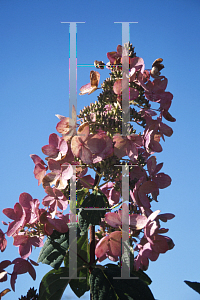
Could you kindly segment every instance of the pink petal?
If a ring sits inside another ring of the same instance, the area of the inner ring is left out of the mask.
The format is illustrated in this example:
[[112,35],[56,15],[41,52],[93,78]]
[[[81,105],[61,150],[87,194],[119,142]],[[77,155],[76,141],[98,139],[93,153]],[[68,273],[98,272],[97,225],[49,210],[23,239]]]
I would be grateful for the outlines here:
[[40,163],[45,164],[43,160],[38,156],[34,154],[31,154],[30,156],[34,163],[35,164],[36,164]]
[[152,193],[153,191],[157,189],[157,184],[155,182],[151,181],[147,181],[145,182],[140,186],[139,190],[140,192],[144,192],[146,194]]
[[22,258],[25,259],[30,256],[30,255],[32,251],[32,247],[29,241],[26,241],[28,242],[24,244],[19,246],[19,253]]
[[68,231],[68,225],[61,219],[52,219],[48,218],[48,222],[52,227],[53,228],[62,233],[64,233]]
[[68,201],[67,200],[63,201],[65,200],[59,200],[58,203],[58,207],[62,210],[63,210],[67,209],[68,205]]
[[0,265],[0,270],[3,270],[4,269],[11,264],[11,261],[9,260],[5,260],[1,262]]
[[28,266],[28,271],[30,275],[33,279],[34,281],[36,278],[36,272],[34,268],[31,264],[31,262],[30,264],[27,260]]
[[158,188],[162,189],[167,187],[171,184],[171,180],[170,176],[164,173],[158,173],[153,179],[153,181],[157,184]]
[[173,134],[173,132],[172,128],[165,124],[161,122],[160,125],[160,131],[165,135],[169,137]]
[[59,151],[54,145],[46,145],[42,147],[42,151],[45,155],[50,156],[57,156],[57,155]]
[[14,239],[13,245],[18,246],[21,244],[26,243],[29,238],[27,235],[16,235],[13,237]]
[[15,290],[15,285],[17,277],[17,274],[14,272],[12,272],[11,277],[11,282],[10,280],[11,284],[11,287],[14,292]]
[[87,147],[89,147],[89,150],[93,153],[95,154],[100,153],[103,151],[106,146],[106,142],[104,138],[99,134],[96,134],[88,138],[88,140],[86,142]]
[[154,89],[157,90],[165,90],[167,86],[168,81],[166,77],[162,76],[164,77],[160,78],[154,79],[153,83],[154,85]]
[[62,179],[67,180],[69,180],[73,175],[73,169],[72,165],[68,163],[65,163],[61,165],[62,171]]
[[43,164],[39,163],[35,165],[34,172],[35,177],[38,181],[38,185],[40,185],[42,183],[42,179],[43,179],[46,173],[46,168]]
[[42,238],[40,238],[36,236],[32,237],[30,239],[32,245],[36,247],[42,247],[43,246],[43,242]]
[[120,225],[121,227],[121,220],[120,216],[116,213],[110,212],[111,213],[106,213],[105,217],[105,221],[111,226],[115,228],[119,227]]
[[116,81],[115,82],[113,86],[113,89],[114,93],[120,95],[122,92],[122,80],[120,79]]
[[114,231],[116,232],[112,232],[109,236],[109,253],[113,255],[111,256],[121,256],[121,243],[122,235],[121,231]]
[[80,156],[79,156],[83,162],[87,164],[91,164],[92,162],[92,155],[91,151],[86,148],[87,147],[82,147],[80,151]]
[[131,215],[130,216],[130,226],[132,229],[139,230],[145,227],[147,222],[147,218],[144,216],[142,216],[137,214],[133,214]]
[[[139,191],[138,193],[139,199],[143,207],[148,208],[150,208],[151,207],[148,197],[147,198],[146,193]],[[139,200],[138,202],[136,198],[136,201],[137,205],[141,206],[139,204]]]
[[60,143],[60,138],[57,134],[53,133],[51,135],[50,133],[49,140],[49,145],[54,146],[52,147],[57,148],[59,143]]
[[95,255],[99,258],[101,257],[107,252],[109,248],[108,246],[108,242],[109,236],[106,236],[102,238],[97,244],[95,250]]
[[130,88],[130,100],[134,100],[138,97],[139,93],[140,92],[136,89],[132,88]]
[[68,145],[65,140],[62,140],[59,146],[59,149],[62,155],[65,155],[67,153],[68,149]]
[[29,194],[25,192],[23,193],[21,193],[19,197],[19,202],[24,208],[29,209],[31,208],[31,204],[30,204],[33,200],[32,196]]
[[9,208],[5,208],[4,210],[3,208],[3,213],[9,218],[13,220],[15,220],[16,216],[14,210],[15,209]]
[[57,131],[63,135],[68,135],[71,130],[71,128],[69,128],[69,122],[70,118],[69,117],[66,117],[62,118],[60,122],[57,124],[56,129]]
[[[92,187],[94,183],[94,179],[90,176],[92,175],[87,175],[85,176],[81,178],[80,177],[81,184],[82,182],[83,187],[90,188],[92,188],[89,186],[92,185]],[[89,183],[90,185],[88,185],[86,184]]]
[[150,222],[154,221],[156,217],[157,217],[160,212],[160,210],[157,210],[153,212],[148,218],[148,222]]
[[174,214],[170,213],[163,213],[165,214],[161,214],[159,215],[159,219],[164,222],[167,222],[167,220],[170,220],[174,218],[176,216]]

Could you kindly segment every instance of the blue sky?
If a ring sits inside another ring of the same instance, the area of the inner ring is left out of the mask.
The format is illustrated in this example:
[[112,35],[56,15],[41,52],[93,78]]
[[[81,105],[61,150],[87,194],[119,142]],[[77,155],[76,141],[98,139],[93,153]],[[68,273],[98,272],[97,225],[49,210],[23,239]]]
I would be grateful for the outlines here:
[[[184,280],[200,281],[199,270],[200,266],[199,251],[200,242],[199,193],[199,149],[200,145],[198,133],[199,123],[199,104],[200,44],[199,40],[200,25],[199,21],[200,5],[198,0],[186,0],[178,1],[168,0],[118,1],[104,0],[100,2],[95,1],[39,0],[0,0],[0,71],[1,153],[0,157],[1,177],[0,219],[8,221],[7,217],[1,212],[4,207],[13,207],[22,192],[28,192],[35,198],[42,200],[45,194],[42,187],[38,187],[33,174],[33,162],[28,155],[35,154],[42,156],[41,147],[47,144],[49,135],[55,131],[57,120],[54,114],[69,115],[69,24],[61,24],[62,21],[86,22],[77,26],[77,64],[93,64],[95,59],[107,62],[106,52],[115,51],[117,44],[121,44],[121,25],[113,22],[139,22],[130,26],[130,40],[135,48],[137,55],[143,58],[147,69],[151,67],[152,62],[159,57],[163,57],[165,68],[162,73],[168,78],[168,89],[174,96],[170,112],[178,121],[172,124],[174,134],[163,143],[163,152],[157,156],[157,162],[164,162],[163,171],[172,177],[172,185],[160,192],[159,203],[154,203],[153,210],[160,209],[162,213],[167,212],[175,213],[176,217],[165,225],[169,230],[169,236],[174,240],[175,248],[163,255],[155,262],[151,262],[147,273],[153,281],[150,287],[156,299],[162,300],[175,299],[200,299],[198,294],[185,285]],[[50,268],[44,264],[36,268],[37,278],[35,282],[27,275],[20,275],[17,280],[15,293],[11,292],[4,298],[13,300],[25,294],[30,286],[38,287],[41,279]],[[89,82],[90,67],[78,68],[77,89]],[[12,238],[8,238],[8,248],[1,254],[1,260],[18,258],[18,249],[12,245]],[[99,90],[89,96],[78,96],[78,111],[85,105],[95,101]],[[68,288],[62,299],[76,299]],[[40,251],[36,248],[30,258],[37,260]],[[104,80],[108,72],[102,70],[100,82]],[[8,282],[1,284],[0,291],[10,286]],[[83,299],[90,298],[87,294]]]

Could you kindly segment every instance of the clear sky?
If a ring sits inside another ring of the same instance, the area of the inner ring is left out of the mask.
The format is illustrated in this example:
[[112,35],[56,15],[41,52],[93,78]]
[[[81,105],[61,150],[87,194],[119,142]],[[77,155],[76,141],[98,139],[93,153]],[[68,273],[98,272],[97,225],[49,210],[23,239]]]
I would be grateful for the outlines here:
[[[118,44],[122,44],[121,25],[113,22],[139,22],[130,26],[130,39],[138,56],[143,57],[147,69],[151,67],[152,62],[159,57],[163,58],[165,67],[162,72],[168,79],[167,91],[171,92],[174,96],[170,112],[178,121],[167,125],[173,126],[174,134],[163,143],[163,152],[156,157],[158,162],[164,162],[163,171],[171,176],[172,180],[171,186],[161,191],[158,203],[153,204],[153,210],[160,209],[162,213],[167,212],[175,213],[176,217],[165,225],[169,230],[168,235],[174,240],[175,248],[165,254],[161,254],[156,262],[151,262],[147,273],[153,281],[150,287],[156,299],[161,300],[177,299],[192,300],[199,299],[199,295],[187,286],[183,281],[200,281],[200,260],[199,256],[200,238],[200,200],[198,188],[200,184],[199,137],[198,131],[199,121],[200,41],[200,4],[199,0],[182,0],[178,1],[168,0],[117,1],[61,0],[0,0],[0,7],[0,129],[1,148],[0,153],[1,179],[0,220],[9,220],[1,211],[4,207],[13,207],[22,192],[27,192],[41,201],[45,195],[43,188],[38,186],[33,174],[34,164],[28,155],[36,154],[44,158],[41,151],[42,146],[48,144],[49,134],[56,132],[57,114],[68,116],[69,112],[69,24],[61,24],[62,21],[86,22],[77,26],[77,64],[93,64],[95,59],[107,62],[106,52],[115,51]],[[3,299],[15,300],[26,293],[30,286],[38,288],[41,279],[51,267],[44,265],[36,266],[37,278],[35,283],[28,274],[18,276],[15,293],[11,292]],[[89,82],[90,67],[78,68],[77,89]],[[8,259],[12,260],[18,256],[18,249],[12,245],[12,238],[8,238],[8,248],[0,255],[2,260]],[[89,96],[78,96],[78,111],[85,105],[95,101],[99,90]],[[76,299],[68,288],[64,294],[63,299]],[[39,249],[32,252],[31,258],[37,260]],[[10,286],[9,282],[1,283],[0,291]],[[104,80],[108,72],[102,70],[100,82]],[[81,299],[90,299],[87,294]],[[5,230],[4,224],[0,227]]]

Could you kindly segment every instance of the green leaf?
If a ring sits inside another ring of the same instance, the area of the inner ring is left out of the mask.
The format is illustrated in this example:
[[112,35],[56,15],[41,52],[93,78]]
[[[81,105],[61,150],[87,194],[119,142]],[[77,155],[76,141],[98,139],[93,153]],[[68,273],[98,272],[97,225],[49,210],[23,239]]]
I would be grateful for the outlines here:
[[[72,279],[70,282],[70,286],[73,291],[76,295],[76,296],[80,298],[81,297],[85,294],[85,292],[90,290],[89,279],[89,269],[85,268],[83,268],[77,271],[77,277],[79,277],[79,279]],[[82,279],[85,278],[87,279]]]
[[[70,282],[70,286],[73,291],[76,295],[76,296],[80,298],[84,293],[90,289],[89,280],[89,264],[87,263],[89,260],[89,245],[87,232],[86,234],[77,238],[77,254],[78,252],[77,261],[77,277],[79,277],[79,279],[72,279]],[[65,267],[69,268],[70,255],[70,251],[69,250],[64,260]],[[75,270],[75,265],[73,269]]]
[[141,280],[148,285],[150,285],[152,282],[151,278],[143,271],[140,269],[137,271],[131,271],[131,277],[139,277],[140,281]]
[[113,277],[121,277],[121,268],[116,265],[108,264],[110,265],[106,265],[104,270],[101,268],[94,268],[90,276],[91,293],[92,293],[93,300],[122,300],[120,299],[127,300],[155,300],[150,290],[146,284],[142,280],[138,279],[114,279]]
[[81,235],[84,235],[87,231],[89,226],[92,225],[98,225],[101,221],[101,217],[102,219],[105,215],[106,210],[86,210],[83,208],[106,208],[107,200],[106,196],[103,194],[96,191],[93,192],[93,193],[86,197],[82,204],[82,208],[79,209],[78,217],[80,229],[81,229]]
[[88,193],[88,189],[87,188],[83,188],[79,190],[78,189],[76,193],[77,197],[77,203],[76,208],[80,208],[81,207],[83,202],[85,198]]
[[[47,239],[44,244],[40,252],[37,262],[41,262],[45,264],[50,265],[52,268],[57,269],[60,267],[69,248],[69,231],[65,233],[61,233],[55,230],[54,230],[51,236],[47,237]],[[77,223],[72,223],[67,225],[70,229],[75,228],[76,228],[77,232],[77,236],[80,236],[80,230]]]
[[37,262],[41,262],[49,265],[53,268],[58,269],[62,263],[63,260],[67,250],[68,250],[69,244],[69,232],[63,233],[59,233],[58,231],[54,230],[51,236],[47,237],[47,239],[44,244],[40,252]]
[[69,276],[68,269],[64,267],[60,267],[58,270],[52,269],[54,270],[49,271],[43,278],[40,284],[39,291],[39,296],[38,300],[60,300],[70,280],[71,279],[62,279],[59,277],[67,277]]
[[183,281],[186,283],[186,284],[198,293],[200,294],[200,283],[198,282],[197,282]]

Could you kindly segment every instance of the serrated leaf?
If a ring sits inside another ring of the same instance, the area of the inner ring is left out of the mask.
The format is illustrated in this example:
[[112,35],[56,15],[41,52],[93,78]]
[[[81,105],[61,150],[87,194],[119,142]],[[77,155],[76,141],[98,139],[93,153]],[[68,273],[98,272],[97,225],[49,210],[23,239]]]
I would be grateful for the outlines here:
[[[89,248],[88,237],[87,232],[84,236],[80,236],[77,240],[77,254],[78,252],[77,259],[77,277],[79,277],[79,279],[72,279],[70,282],[70,286],[73,291],[76,295],[76,296],[80,298],[84,293],[90,289],[89,282],[89,264],[87,263],[89,259]],[[70,256],[70,252],[69,250],[64,260],[65,267],[69,268],[69,261],[71,260]],[[72,270],[75,271],[75,265]]]
[[39,296],[38,300],[60,300],[70,280],[71,279],[61,279],[61,277],[67,277],[69,276],[68,269],[64,267],[60,267],[58,270],[52,269],[54,270],[49,271],[43,278],[40,284],[39,291]]
[[115,265],[110,264],[106,265],[104,270],[98,268],[94,268],[90,276],[91,293],[92,293],[93,300],[115,300],[115,299],[119,300],[123,299],[124,300],[155,300],[150,290],[146,284],[142,280],[138,279],[114,279],[114,277],[121,277],[121,268]]
[[87,197],[85,199],[82,204],[82,208],[79,209],[78,217],[80,229],[81,229],[81,235],[85,234],[87,231],[89,226],[92,225],[98,225],[101,221],[101,217],[102,219],[105,215],[106,210],[87,210],[83,208],[106,208],[107,199],[105,195],[101,193],[95,191]]
[[196,282],[184,281],[187,285],[198,293],[200,294],[200,283],[198,282]]
[[53,234],[47,238],[40,252],[37,262],[41,262],[49,265],[53,268],[58,269],[62,263],[63,260],[67,250],[68,250],[69,244],[69,232],[65,233],[60,233],[55,230],[54,230]]
[[[54,230],[52,235],[48,237],[43,246],[40,252],[37,263],[38,262],[42,262],[42,263],[50,265],[52,268],[57,269],[59,268],[63,261],[67,251],[68,251],[69,247],[69,231],[65,233],[61,233],[55,230]],[[68,226],[70,230],[75,227],[77,231],[77,235],[80,236],[80,230],[77,223],[70,223],[72,224],[68,224]]]

